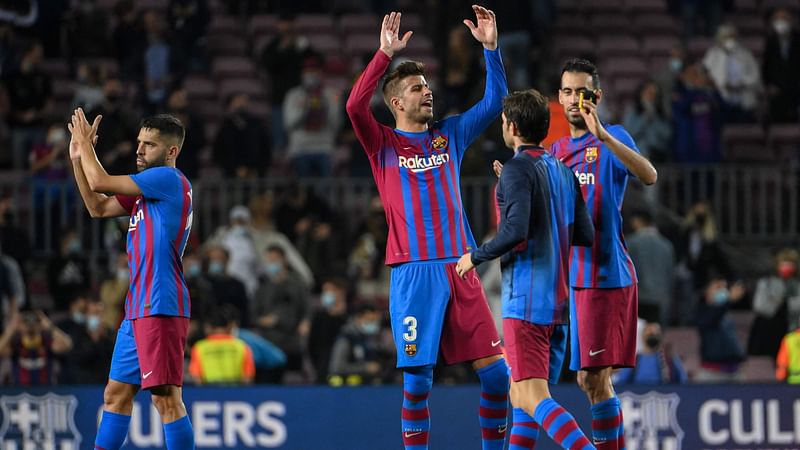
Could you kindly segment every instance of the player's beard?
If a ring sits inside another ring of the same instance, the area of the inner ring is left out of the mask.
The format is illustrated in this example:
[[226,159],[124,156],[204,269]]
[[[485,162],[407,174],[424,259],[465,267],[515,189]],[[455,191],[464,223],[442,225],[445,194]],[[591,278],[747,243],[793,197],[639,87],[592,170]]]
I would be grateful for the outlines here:
[[160,157],[153,161],[148,161],[144,158],[140,159],[145,163],[142,165],[137,164],[137,172],[141,172],[150,168],[166,166],[167,156],[165,151],[164,157]]
[[565,113],[568,121],[572,126],[578,129],[586,129],[588,128],[584,119],[579,113],[577,116],[570,115],[572,114],[567,110]]

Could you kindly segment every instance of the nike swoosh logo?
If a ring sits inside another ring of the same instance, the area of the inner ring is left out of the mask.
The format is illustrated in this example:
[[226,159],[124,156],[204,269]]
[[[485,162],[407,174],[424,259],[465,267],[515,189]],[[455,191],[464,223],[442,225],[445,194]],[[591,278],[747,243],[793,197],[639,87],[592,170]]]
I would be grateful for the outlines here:
[[507,429],[507,425],[503,425],[498,427],[498,433],[505,433]]
[[499,341],[493,341],[491,342],[491,346],[494,347],[498,346],[501,342],[501,340],[497,340]]
[[417,435],[421,435],[423,433],[421,432],[410,433],[406,432],[404,435],[405,438],[409,438]]
[[153,371],[151,369],[151,371],[147,373],[142,375],[142,378],[145,379],[151,375]]
[[589,356],[592,357],[596,355],[605,351],[606,351],[606,349],[603,349],[595,351],[590,350],[589,352]]

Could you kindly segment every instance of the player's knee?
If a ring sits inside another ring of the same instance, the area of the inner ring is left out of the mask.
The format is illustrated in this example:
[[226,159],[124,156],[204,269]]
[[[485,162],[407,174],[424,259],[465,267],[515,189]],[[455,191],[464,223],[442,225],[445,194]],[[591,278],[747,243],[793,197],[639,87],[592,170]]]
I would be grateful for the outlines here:
[[133,400],[136,391],[134,391],[124,384],[111,382],[105,387],[103,395],[103,406],[106,411],[124,414],[128,414],[132,410]]
[[404,389],[409,392],[416,394],[426,393],[430,391],[432,387],[433,377],[433,366],[422,366],[418,367],[408,368],[404,369]]
[[160,389],[162,390],[155,389],[151,390],[151,396],[153,404],[162,416],[167,415],[169,416],[180,412],[183,408],[183,403],[180,394],[176,387],[172,387],[175,389]]

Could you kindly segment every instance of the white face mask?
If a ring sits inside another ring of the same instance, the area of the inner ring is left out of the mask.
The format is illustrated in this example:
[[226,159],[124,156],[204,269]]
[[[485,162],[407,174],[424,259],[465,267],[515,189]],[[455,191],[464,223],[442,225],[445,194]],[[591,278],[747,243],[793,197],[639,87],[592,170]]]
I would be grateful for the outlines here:
[[788,21],[779,19],[774,21],[772,25],[777,34],[782,35],[788,35],[791,30],[791,25]]
[[735,39],[731,38],[728,38],[723,41],[723,47],[728,51],[733,51],[736,47],[737,44]]

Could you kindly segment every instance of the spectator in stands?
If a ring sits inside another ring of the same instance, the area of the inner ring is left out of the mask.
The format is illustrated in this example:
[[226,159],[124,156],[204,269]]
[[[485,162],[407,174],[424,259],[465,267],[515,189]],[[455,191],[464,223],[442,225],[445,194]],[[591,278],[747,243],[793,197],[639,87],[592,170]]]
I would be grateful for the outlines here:
[[3,253],[1,245],[0,247],[0,326],[4,326],[5,322],[6,314],[10,317],[26,304],[26,288],[21,268],[15,259]]
[[278,382],[287,362],[287,356],[281,349],[274,344],[258,334],[248,329],[242,328],[239,325],[238,315],[232,330],[232,335],[245,342],[252,352],[256,371],[255,376],[255,382],[260,383]]
[[800,76],[800,33],[796,30],[791,11],[785,8],[776,8],[771,17],[771,29],[767,38],[763,58],[762,72],[767,96],[769,103],[769,121],[773,123],[798,121],[798,98],[800,98],[800,87],[798,83]]
[[674,279],[675,257],[673,244],[661,234],[652,219],[652,214],[646,210],[641,210],[633,213],[631,222],[634,233],[626,239],[629,253],[635,266],[638,280],[639,304],[639,317],[643,318],[649,322],[667,325],[669,309],[672,303],[672,290]]
[[663,109],[662,95],[656,82],[649,80],[639,86],[634,103],[628,107],[624,117],[623,124],[634,139],[641,153],[653,161],[664,161],[668,159],[672,144],[671,140],[672,134],[671,125],[666,113]]
[[242,326],[249,326],[250,322],[248,314],[250,304],[244,284],[232,276],[227,269],[229,260],[229,253],[224,247],[212,245],[206,251],[206,271],[205,276],[208,281],[208,294],[206,298],[206,307],[203,316],[208,321],[216,312],[215,308],[224,304],[228,304],[234,307],[242,321]]
[[227,109],[227,114],[219,128],[213,144],[213,158],[215,163],[221,167],[226,177],[250,178],[262,175],[271,164],[272,152],[269,139],[265,125],[256,117],[248,111],[249,103],[249,95],[240,93],[231,95],[226,101]]
[[78,65],[77,74],[77,84],[70,108],[73,109],[80,107],[87,111],[91,111],[100,106],[105,99],[103,86],[106,78],[105,68],[101,66],[87,63],[82,63]]
[[84,324],[78,332],[70,336],[74,345],[71,351],[65,354],[63,358],[65,373],[72,375],[69,380],[64,379],[62,383],[85,384],[101,384],[107,381],[107,374],[111,363],[115,340],[114,328],[110,328],[103,323],[104,304],[94,299],[87,298]]
[[288,270],[285,253],[280,247],[274,246],[268,249],[265,256],[265,274],[251,304],[250,314],[257,332],[285,352],[288,359],[288,368],[293,369],[300,368],[306,339],[309,331],[310,297],[308,290],[300,278]]
[[684,68],[687,64],[686,50],[682,44],[677,44],[669,50],[669,57],[666,67],[654,75],[654,81],[658,84],[661,99],[662,109],[667,119],[672,119],[672,107],[673,93],[679,81]]
[[181,157],[177,163],[179,169],[183,172],[185,176],[191,180],[195,180],[199,173],[201,153],[205,150],[206,142],[206,134],[205,125],[202,119],[191,111],[189,107],[187,91],[181,87],[172,92],[169,97],[167,103],[167,111],[171,114],[175,115],[183,124],[186,130],[185,137],[181,152]]
[[11,356],[13,385],[23,387],[48,385],[56,383],[54,372],[55,356],[70,351],[73,345],[71,339],[62,331],[53,325],[52,321],[40,310],[34,311],[27,310],[14,315],[0,338],[0,357]]
[[44,134],[44,120],[51,108],[52,82],[50,76],[44,73],[41,68],[41,64],[43,57],[43,50],[41,44],[34,42],[28,45],[24,51],[17,71],[4,75],[4,83],[9,104],[9,112],[8,121],[11,130],[13,167],[17,169],[24,168],[33,144],[41,140]]
[[635,367],[621,369],[615,375],[614,384],[650,384],[654,385],[667,384],[685,384],[689,380],[679,356],[663,343],[663,337],[660,325],[656,323],[648,323],[645,327],[642,334],[644,345],[641,352],[637,354]]
[[[143,57],[146,39],[142,17],[134,0],[120,0],[114,6],[114,11],[116,26],[112,33],[112,38],[114,45],[114,54],[117,59],[121,77],[125,81],[133,81],[138,83],[143,81]],[[104,130],[107,125],[104,115]]]
[[270,246],[278,246],[282,248],[286,255],[288,265],[292,271],[301,277],[306,286],[310,288],[314,286],[314,275],[310,268],[297,249],[286,236],[275,229],[275,225],[272,215],[275,203],[275,196],[273,191],[266,191],[252,197],[249,203],[249,208],[252,213],[251,228],[255,245],[259,255],[263,255]]
[[713,382],[720,383],[737,381],[741,362],[746,358],[744,349],[737,336],[735,326],[728,314],[728,310],[731,304],[739,302],[744,296],[745,292],[744,286],[738,282],[729,287],[725,277],[713,272],[709,281],[701,293],[697,316],[697,324],[700,337],[700,346],[701,366],[695,379],[699,382]]
[[748,353],[752,355],[767,355],[773,358],[777,357],[781,341],[786,333],[792,330],[800,317],[800,283],[798,279],[797,268],[800,255],[795,249],[785,248],[778,252],[775,258],[775,271],[772,275],[760,278],[757,283],[753,299],[753,309],[755,316],[749,336]]
[[74,229],[67,229],[61,234],[61,238],[58,255],[50,259],[48,263],[47,275],[49,292],[53,299],[55,311],[66,311],[70,301],[77,295],[86,291],[90,288],[90,277],[86,255],[82,254],[83,246],[80,237]]
[[301,235],[305,233],[311,226],[312,222],[329,222],[334,214],[326,201],[318,196],[312,189],[307,186],[291,183],[284,191],[275,213],[275,219],[278,230],[289,238],[291,242],[297,243]]
[[279,18],[276,26],[277,34],[267,42],[261,51],[260,60],[262,66],[269,75],[271,83],[270,89],[272,106],[271,113],[272,125],[271,123],[272,147],[276,153],[283,154],[287,141],[287,136],[284,127],[284,117],[283,108],[285,97],[290,89],[301,84],[301,74],[303,63],[308,57],[316,55],[307,38],[299,34],[296,28],[294,16],[283,14]]
[[99,295],[100,301],[103,305],[102,309],[103,313],[102,318],[103,326],[113,330],[117,329],[123,317],[125,300],[128,292],[130,271],[128,265],[127,254],[123,252],[117,255],[111,274],[100,285]]
[[347,319],[347,284],[345,280],[338,278],[330,278],[323,282],[321,293],[319,297],[319,306],[315,309],[311,321],[308,343],[308,350],[311,362],[315,370],[316,376],[316,383],[322,384],[327,383],[330,362],[334,343]]
[[88,336],[87,329],[87,313],[88,299],[84,293],[80,293],[70,300],[68,316],[56,323],[56,326],[66,334],[74,344],[72,350],[64,354],[59,356],[60,368],[60,372],[59,381],[64,384],[75,384],[81,382],[77,372],[80,370],[79,363],[71,354],[81,349],[79,347],[84,340],[84,337]]
[[717,30],[715,43],[706,53],[703,59],[703,63],[723,100],[723,123],[751,122],[755,120],[761,89],[761,73],[754,55],[737,40],[737,29],[731,25],[721,25]]
[[[344,378],[348,384],[374,383],[382,381],[386,358],[386,351],[381,344],[380,335],[382,324],[382,315],[373,305],[364,303],[356,307],[354,312],[342,329],[333,346],[329,368],[330,376]],[[339,384],[332,379],[332,383]]]
[[259,278],[263,272],[261,255],[258,251],[251,224],[251,215],[249,209],[242,205],[238,205],[229,210],[229,225],[220,227],[208,242],[208,245],[217,245],[223,247],[229,255],[226,272],[244,284],[248,297],[252,298],[259,284]]
[[191,351],[191,357],[188,371],[195,383],[200,384],[248,384],[253,381],[255,374],[255,366],[252,351],[246,343],[232,334],[236,325],[235,316],[236,312],[227,305],[222,307],[211,317],[205,327],[207,337],[193,344]]
[[288,91],[285,97],[283,108],[284,126],[289,138],[287,155],[295,174],[300,177],[329,177],[332,172],[332,156],[335,148],[337,136],[343,120],[343,112],[341,106],[340,92],[333,88],[325,86],[321,61],[316,57],[310,57],[305,60],[301,74],[301,83]]
[[146,37],[146,45],[143,56],[144,78],[144,105],[146,110],[152,112],[158,111],[166,100],[174,79],[174,68],[177,64],[177,56],[175,51],[167,40],[165,19],[162,13],[156,10],[149,10],[144,13],[144,29]]
[[176,53],[181,59],[185,71],[193,68],[200,69],[206,66],[199,44],[200,40],[205,34],[211,18],[207,0],[170,0],[167,10],[168,16],[168,22],[175,39]]
[[135,168],[135,138],[138,132],[138,124],[131,104],[126,96],[123,83],[117,78],[109,78],[104,85],[104,101],[99,107],[91,112],[90,116],[103,115],[103,132],[100,138],[102,144],[98,148],[98,156],[105,169],[111,174],[126,174],[133,173]]
[[791,384],[800,384],[800,353],[800,327],[795,326],[795,329],[785,335],[780,343],[779,351],[776,358],[776,379]]
[[684,40],[688,40],[698,34],[697,29],[698,19],[702,20],[702,26],[700,32],[702,35],[709,36],[716,30],[721,22],[725,6],[726,0],[678,0],[677,4],[680,14],[683,19],[683,33]]
[[55,123],[48,128],[45,141],[34,144],[29,157],[29,165],[33,183],[33,212],[36,216],[38,228],[35,233],[42,237],[46,232],[44,226],[49,213],[49,223],[50,229],[59,229],[67,224],[60,220],[74,213],[76,195],[74,189],[63,182],[71,180],[70,164],[67,151],[69,141],[63,123]]
[[[0,196],[0,247],[5,255],[10,256],[18,263],[20,267],[25,268],[31,253],[30,249],[31,245],[30,239],[26,231],[15,223],[15,212],[16,208],[11,196]],[[24,271],[22,276],[25,277]]]
[[366,299],[378,297],[385,297],[388,291],[389,271],[384,263],[386,244],[388,237],[388,228],[382,202],[379,196],[375,196],[371,199],[369,209],[363,223],[357,228],[355,244],[349,251],[348,262],[348,276],[355,281],[357,291],[356,296],[361,299]]
[[674,161],[681,163],[715,163],[720,161],[720,130],[722,119],[722,101],[711,82],[703,65],[699,63],[691,63],[684,67],[679,81],[673,93],[672,100],[672,125],[675,148]]
[[[460,24],[449,31],[447,50],[445,54],[445,63],[442,68],[443,93],[442,99],[444,115],[456,114],[466,110],[476,99],[476,86],[474,82],[483,72],[481,65],[482,59],[477,54],[468,30]],[[525,64],[520,64],[524,67],[517,67],[509,73],[522,77],[527,77],[527,68]],[[513,36],[508,38],[514,40],[519,36]],[[520,69],[519,73],[516,69]]]
[[107,56],[110,50],[108,44],[110,19],[106,11],[98,6],[96,0],[80,0],[71,11],[67,18],[67,25],[69,57],[73,60],[84,58],[95,58]]

